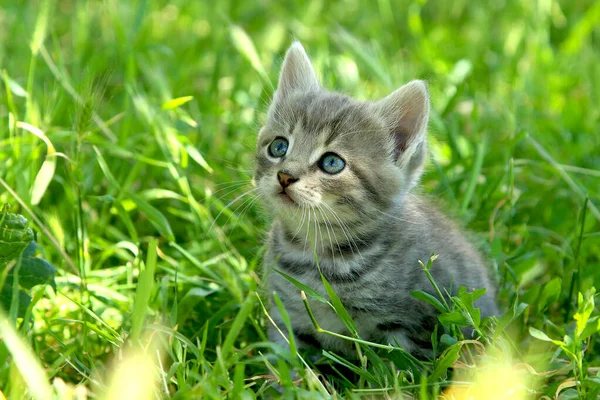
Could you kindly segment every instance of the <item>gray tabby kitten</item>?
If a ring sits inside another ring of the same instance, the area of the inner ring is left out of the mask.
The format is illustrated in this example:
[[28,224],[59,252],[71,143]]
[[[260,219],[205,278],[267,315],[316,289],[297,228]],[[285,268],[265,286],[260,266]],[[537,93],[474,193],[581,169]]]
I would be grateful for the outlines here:
[[[450,221],[420,197],[410,192],[420,179],[426,155],[426,134],[429,111],[429,95],[424,81],[412,81],[380,101],[362,102],[320,87],[309,59],[300,43],[296,42],[288,49],[266,124],[260,132],[257,145],[255,182],[274,221],[270,233],[265,263],[269,292],[276,291],[283,301],[292,321],[295,336],[300,345],[312,345],[348,354],[354,349],[350,342],[315,332],[297,288],[272,269],[276,268],[325,295],[313,251],[317,253],[321,270],[353,318],[362,339],[393,344],[397,342],[410,352],[419,353],[430,347],[430,335],[436,323],[435,308],[410,296],[410,291],[421,290],[436,294],[417,260],[426,262],[432,253],[440,254],[430,270],[439,286],[453,292],[461,285],[470,289],[486,287],[488,293],[476,302],[483,317],[497,313],[494,287],[488,278],[481,257]],[[329,306],[308,298],[316,319],[322,328],[343,334],[348,334],[344,324]],[[270,339],[282,345],[287,344],[276,329],[271,329]],[[270,314],[279,326],[283,326],[277,307],[272,307]]]

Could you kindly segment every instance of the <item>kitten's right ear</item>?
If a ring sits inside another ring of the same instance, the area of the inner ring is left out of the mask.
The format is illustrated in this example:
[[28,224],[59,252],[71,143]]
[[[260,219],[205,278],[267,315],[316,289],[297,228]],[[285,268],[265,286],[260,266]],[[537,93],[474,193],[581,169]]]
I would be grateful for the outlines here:
[[393,139],[395,148],[394,155],[397,164],[406,171],[411,186],[415,185],[421,174],[426,154],[426,133],[430,108],[429,95],[425,82],[418,80],[414,80],[401,87],[379,102],[375,103],[382,116],[386,119]]
[[299,41],[295,41],[288,50],[285,57],[280,75],[278,86],[275,95],[276,99],[282,99],[287,97],[293,92],[299,91],[302,92],[317,90],[320,86],[309,58],[303,47]]

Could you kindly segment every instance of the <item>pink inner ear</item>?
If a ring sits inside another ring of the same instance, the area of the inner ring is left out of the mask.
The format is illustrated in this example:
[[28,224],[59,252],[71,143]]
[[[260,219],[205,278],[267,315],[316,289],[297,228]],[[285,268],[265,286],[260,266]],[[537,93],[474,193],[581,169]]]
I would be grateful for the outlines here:
[[402,154],[407,150],[409,143],[408,143],[410,139],[409,135],[406,131],[400,122],[394,131],[395,149],[395,156],[396,162]]
[[394,136],[396,160],[412,146],[423,139],[422,137],[427,124],[429,112],[429,99],[427,89],[425,85],[422,81],[412,81],[395,91],[387,97],[379,102],[384,117],[389,121],[391,129],[389,133]]

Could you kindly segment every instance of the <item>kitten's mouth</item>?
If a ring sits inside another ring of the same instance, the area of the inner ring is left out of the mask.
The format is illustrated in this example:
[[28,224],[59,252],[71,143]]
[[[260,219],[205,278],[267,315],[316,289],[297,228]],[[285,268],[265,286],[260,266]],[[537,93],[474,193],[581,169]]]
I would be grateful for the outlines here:
[[297,205],[297,203],[289,196],[290,195],[283,190],[277,194],[278,198],[282,199],[281,200],[284,204],[293,205]]

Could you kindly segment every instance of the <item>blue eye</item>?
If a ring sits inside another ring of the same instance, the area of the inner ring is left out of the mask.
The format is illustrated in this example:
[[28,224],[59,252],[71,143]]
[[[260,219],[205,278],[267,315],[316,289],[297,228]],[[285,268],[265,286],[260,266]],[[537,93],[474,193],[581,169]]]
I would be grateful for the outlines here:
[[329,174],[336,174],[342,171],[346,165],[344,160],[341,157],[334,153],[326,153],[321,159],[319,166],[323,171]]
[[284,156],[287,152],[288,148],[288,141],[283,138],[279,137],[274,140],[271,143],[268,150],[269,154],[273,157],[279,158]]

